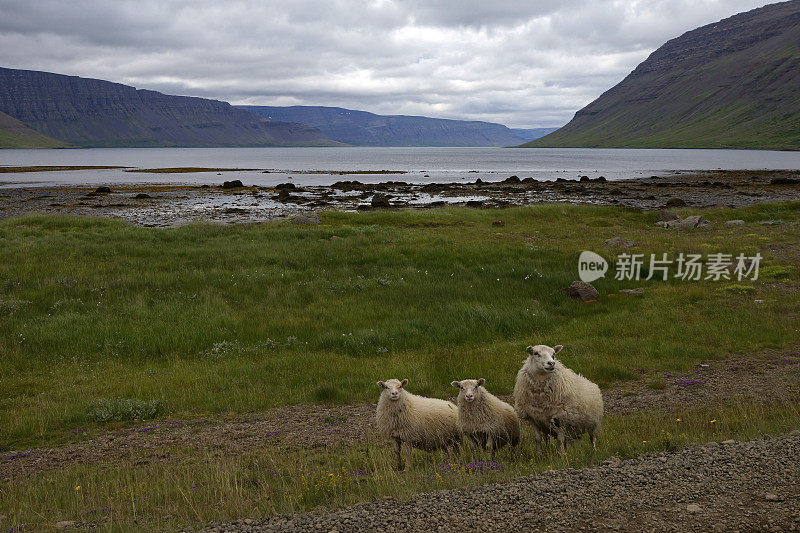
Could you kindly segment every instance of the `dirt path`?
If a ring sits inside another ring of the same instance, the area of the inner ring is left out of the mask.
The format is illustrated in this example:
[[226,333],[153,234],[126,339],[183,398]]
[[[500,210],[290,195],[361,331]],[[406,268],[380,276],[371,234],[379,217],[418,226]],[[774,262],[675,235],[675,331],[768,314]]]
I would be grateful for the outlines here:
[[800,430],[786,437],[742,442],[712,443],[671,453],[658,453],[623,461],[611,459],[596,468],[559,470],[471,489],[444,490],[420,495],[408,501],[385,499],[353,506],[322,514],[315,513],[278,517],[263,521],[243,520],[228,524],[213,524],[206,530],[212,532],[265,531],[315,531],[332,532],[383,531],[652,531],[800,531]]
[[[139,464],[170,460],[168,450],[177,448],[215,451],[220,454],[234,454],[260,448],[276,448],[289,450],[358,445],[373,436],[373,403],[339,406],[303,405],[279,408],[242,417],[160,421],[102,433],[58,447],[11,451],[0,451],[0,480],[8,480],[70,465],[120,462],[135,457]],[[673,409],[749,398],[756,401],[773,402],[788,398],[800,398],[800,349],[787,351],[735,357],[697,365],[692,371],[683,373],[657,373],[640,371],[640,379],[603,390],[607,414],[624,414],[643,409]]]

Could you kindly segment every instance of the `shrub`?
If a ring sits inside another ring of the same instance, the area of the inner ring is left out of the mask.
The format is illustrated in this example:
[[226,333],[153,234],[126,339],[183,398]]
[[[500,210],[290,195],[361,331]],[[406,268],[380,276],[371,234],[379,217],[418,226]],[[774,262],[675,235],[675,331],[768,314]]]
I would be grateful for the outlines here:
[[101,422],[143,420],[155,418],[162,410],[162,404],[161,400],[144,400],[121,398],[111,399],[99,398],[92,401],[88,409],[87,415],[90,420],[97,422]]

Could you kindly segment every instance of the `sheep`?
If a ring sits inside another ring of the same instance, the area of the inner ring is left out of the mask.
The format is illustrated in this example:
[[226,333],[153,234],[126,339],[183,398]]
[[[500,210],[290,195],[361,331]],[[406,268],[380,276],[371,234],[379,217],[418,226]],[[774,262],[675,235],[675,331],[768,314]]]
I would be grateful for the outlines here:
[[513,448],[519,443],[521,431],[520,422],[513,407],[497,398],[484,387],[485,379],[481,378],[477,380],[471,379],[459,381],[453,381],[451,385],[460,389],[457,400],[459,430],[476,446],[489,451],[493,460],[497,448],[510,444]]
[[558,438],[561,452],[566,452],[566,445],[569,440],[579,439],[584,433],[588,433],[592,447],[596,450],[596,439],[600,432],[603,412],[603,401],[601,391],[597,385],[566,367],[554,357],[564,347],[560,345],[550,347],[545,345],[527,346],[528,357],[518,373],[514,389],[514,406],[519,418],[532,424],[540,451],[544,452],[544,445],[551,436]]
[[456,451],[460,444],[461,436],[458,426],[458,407],[449,401],[415,395],[405,390],[408,380],[391,379],[377,383],[382,389],[376,412],[376,423],[378,431],[385,437],[393,441],[398,469],[403,469],[402,448],[406,443],[406,453],[405,470],[410,470],[412,449],[417,448],[430,451],[451,447]]

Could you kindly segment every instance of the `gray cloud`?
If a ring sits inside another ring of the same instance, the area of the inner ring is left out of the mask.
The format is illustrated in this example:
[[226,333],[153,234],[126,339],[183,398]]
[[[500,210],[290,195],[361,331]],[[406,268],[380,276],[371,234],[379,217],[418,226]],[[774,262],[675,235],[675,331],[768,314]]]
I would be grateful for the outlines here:
[[208,97],[244,104],[285,105],[332,105],[385,113],[410,114],[495,121],[518,127],[561,125],[578,110],[616,83],[663,42],[693,28],[763,5],[764,0],[579,0],[507,0],[503,2],[436,0],[274,0],[269,2],[204,0],[39,0],[0,0],[0,65],[105,79],[163,92]]

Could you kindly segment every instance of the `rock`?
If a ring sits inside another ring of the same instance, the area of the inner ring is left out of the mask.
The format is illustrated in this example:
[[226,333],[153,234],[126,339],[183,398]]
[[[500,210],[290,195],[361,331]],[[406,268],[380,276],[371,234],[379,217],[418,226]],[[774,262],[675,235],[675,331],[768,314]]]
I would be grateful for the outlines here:
[[732,220],[728,220],[726,223],[726,225],[733,226],[743,225],[745,224],[744,220],[736,219]]
[[692,513],[698,513],[702,510],[700,506],[697,504],[688,504],[686,507],[687,512]]
[[149,194],[145,193],[139,193],[134,196],[135,199],[147,199],[152,198]]
[[595,182],[604,183],[608,180],[603,176],[600,176],[594,180]]
[[643,295],[643,288],[639,287],[640,288],[626,289],[622,289],[618,291],[623,294],[634,295],[640,296]]
[[109,186],[100,186],[95,189],[94,193],[97,194],[110,193],[112,192]]
[[580,176],[579,182],[589,182],[590,180],[590,178],[588,176],[584,175],[585,176]]
[[55,528],[58,529],[63,529],[68,528],[75,527],[77,523],[74,521],[60,521],[55,524]]
[[614,237],[605,241],[602,246],[627,247],[631,247],[636,246],[636,243],[633,241],[619,237]]
[[505,183],[520,183],[521,181],[519,177],[515,175],[513,175],[503,181]]
[[293,183],[282,183],[275,186],[275,189],[286,189],[293,190],[297,188],[295,184]]
[[672,221],[668,221],[666,227],[684,230],[707,227],[712,224],[701,215],[693,215],[682,220]]
[[470,200],[466,202],[466,206],[475,208],[479,208],[483,206],[483,201],[474,200]]
[[389,202],[389,198],[387,195],[380,193],[376,193],[372,198],[371,203],[372,208],[387,208],[392,206]]
[[655,224],[658,226],[663,228],[667,228],[669,224],[669,222],[667,221],[659,221]]
[[493,222],[492,221],[492,226],[501,227],[505,226],[505,222],[502,220],[497,220]]
[[665,221],[680,220],[680,217],[675,213],[671,211],[667,210],[658,210],[658,221]]
[[688,204],[682,199],[678,198],[671,198],[666,202],[665,207],[684,207]]
[[239,180],[234,180],[230,181],[225,181],[222,186],[223,189],[241,188],[244,187],[243,183]]
[[727,439],[729,440],[722,441],[721,445],[722,444],[727,445],[736,444],[737,441],[736,441],[732,439]]
[[599,292],[589,283],[581,281],[574,281],[568,287],[564,288],[561,292],[573,298],[578,298],[585,302],[591,302],[599,300]]
[[777,177],[779,178],[774,178],[770,180],[770,184],[777,185],[791,185],[800,184],[800,179],[791,178],[783,177]]
[[297,224],[318,225],[320,222],[319,216],[315,213],[311,212],[311,213],[300,214],[295,216],[291,219],[291,224]]
[[764,496],[767,501],[778,502],[784,500],[777,495],[773,493],[768,493]]
[[341,240],[342,240],[342,237],[335,235],[334,235],[329,238],[330,241]]

